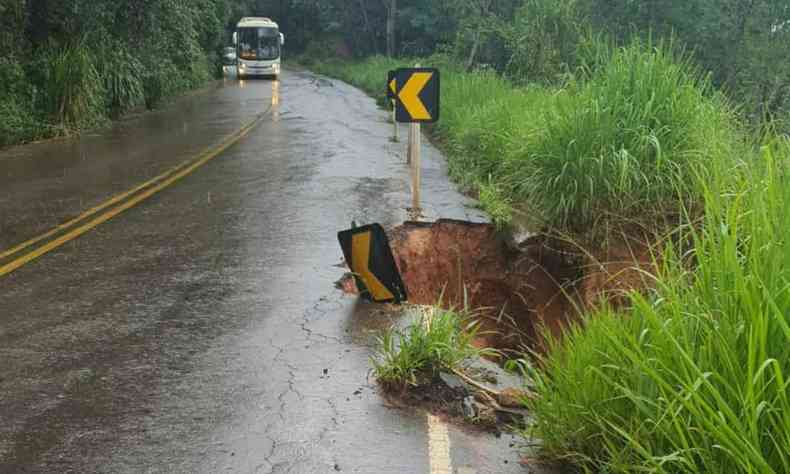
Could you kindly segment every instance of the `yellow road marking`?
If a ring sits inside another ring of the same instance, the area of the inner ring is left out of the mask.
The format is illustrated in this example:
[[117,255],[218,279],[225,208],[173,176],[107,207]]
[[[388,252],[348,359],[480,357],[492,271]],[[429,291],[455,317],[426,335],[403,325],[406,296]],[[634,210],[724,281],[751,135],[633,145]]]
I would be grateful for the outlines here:
[[0,254],[0,259],[4,259],[56,234],[61,231],[121,201],[167,176],[188,165],[190,160],[177,166],[126,192],[117,195],[103,203],[84,212],[78,216],[57,226],[51,230],[43,234],[15,246]]
[[411,116],[415,120],[430,120],[431,116],[419,96],[419,95],[432,77],[434,73],[426,72],[417,72],[412,75],[403,87],[399,95],[401,101]]
[[237,132],[229,137],[218,146],[199,155],[197,161],[189,161],[141,185],[126,193],[116,196],[103,204],[85,212],[81,216],[59,226],[47,233],[26,242],[15,247],[16,251],[9,250],[2,255],[6,256],[11,255],[53,235],[62,230],[115,204],[171,174],[176,173],[153,187],[118,206],[35,250],[0,267],[0,278],[10,273],[53,250],[79,237],[87,232],[158,193],[196,170],[215,158],[244,137],[261,122],[268,112],[267,110]]
[[382,301],[394,299],[394,295],[387,289],[369,269],[370,244],[371,238],[371,232],[360,233],[352,236],[352,271],[360,276],[365,283],[367,288],[374,300],[378,301]]
[[449,432],[446,424],[439,418],[428,413],[427,417],[428,431],[428,439],[430,474],[453,474],[452,463],[450,453],[450,443]]

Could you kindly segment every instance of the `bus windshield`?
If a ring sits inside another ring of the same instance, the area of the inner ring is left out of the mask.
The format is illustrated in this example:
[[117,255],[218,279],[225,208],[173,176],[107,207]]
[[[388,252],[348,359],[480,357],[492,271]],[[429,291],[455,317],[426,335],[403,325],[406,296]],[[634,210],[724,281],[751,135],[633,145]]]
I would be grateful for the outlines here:
[[238,31],[238,43],[239,51],[238,55],[240,59],[249,60],[273,60],[280,57],[280,49],[279,32],[277,28],[265,27],[257,28],[240,28]]

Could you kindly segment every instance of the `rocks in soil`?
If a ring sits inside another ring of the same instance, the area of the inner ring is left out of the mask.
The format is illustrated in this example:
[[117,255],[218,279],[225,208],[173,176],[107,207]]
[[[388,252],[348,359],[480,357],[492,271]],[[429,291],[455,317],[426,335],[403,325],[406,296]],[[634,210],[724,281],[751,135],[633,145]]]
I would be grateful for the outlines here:
[[463,416],[467,419],[473,419],[477,417],[478,411],[476,406],[477,404],[473,396],[468,396],[463,399],[462,404],[462,410]]
[[457,389],[468,390],[466,385],[461,378],[456,375],[444,372],[440,372],[439,376],[442,382],[452,389]]
[[502,407],[511,408],[524,408],[524,401],[533,398],[534,394],[525,390],[511,387],[503,390],[497,395],[496,400]]

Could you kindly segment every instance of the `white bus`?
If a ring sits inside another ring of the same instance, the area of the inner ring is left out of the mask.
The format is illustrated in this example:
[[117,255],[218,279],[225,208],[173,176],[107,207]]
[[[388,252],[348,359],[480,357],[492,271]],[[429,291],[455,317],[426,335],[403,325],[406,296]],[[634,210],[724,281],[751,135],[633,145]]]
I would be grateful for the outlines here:
[[265,76],[277,78],[281,70],[281,54],[284,43],[284,36],[279,30],[278,24],[268,18],[258,17],[247,17],[241,19],[233,36],[233,40],[237,51],[237,71],[239,79],[254,76]]

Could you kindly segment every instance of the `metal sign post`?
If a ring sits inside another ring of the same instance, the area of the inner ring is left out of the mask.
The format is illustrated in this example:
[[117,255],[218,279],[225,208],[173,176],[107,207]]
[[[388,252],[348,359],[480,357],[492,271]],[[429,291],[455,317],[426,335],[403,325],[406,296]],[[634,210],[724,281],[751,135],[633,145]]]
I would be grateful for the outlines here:
[[399,141],[399,129],[396,117],[397,99],[397,71],[389,71],[387,81],[387,98],[391,101],[392,109],[392,120],[394,129],[393,132],[393,141],[397,144]]
[[417,213],[421,207],[420,203],[421,199],[420,193],[421,189],[421,124],[418,122],[410,124],[409,151],[409,155],[412,167],[412,210]]
[[394,99],[391,101],[392,107],[392,120],[394,129],[393,134],[393,141],[396,143],[400,142],[399,141],[399,125],[396,119],[396,102]]

